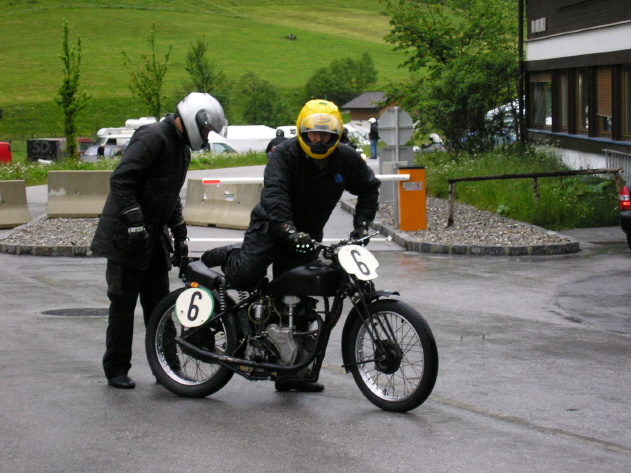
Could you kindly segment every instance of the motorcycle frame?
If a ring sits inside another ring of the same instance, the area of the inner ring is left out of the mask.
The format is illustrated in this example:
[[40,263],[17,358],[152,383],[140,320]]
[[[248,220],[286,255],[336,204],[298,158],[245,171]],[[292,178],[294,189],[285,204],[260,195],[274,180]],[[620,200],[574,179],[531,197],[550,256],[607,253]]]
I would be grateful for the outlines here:
[[[305,377],[305,381],[314,382],[318,380],[320,370],[332,331],[339,321],[342,312],[344,299],[349,298],[353,306],[344,326],[342,336],[342,354],[344,363],[342,366],[348,374],[351,364],[347,358],[348,335],[356,317],[360,317],[373,342],[382,352],[384,347],[383,342],[376,334],[374,326],[376,322],[368,323],[370,318],[369,305],[376,300],[400,295],[394,291],[376,291],[373,281],[360,281],[342,268],[335,252],[336,247],[324,247],[324,256],[345,278],[330,304],[330,296],[321,296],[324,302],[324,321],[316,311],[317,330],[314,350],[307,358],[298,364],[286,365],[254,361],[227,355],[222,355],[202,350],[185,340],[218,320],[231,316],[236,318],[239,311],[247,307],[265,294],[264,288],[260,287],[229,308],[222,304],[222,311],[199,326],[189,330],[184,338],[177,337],[174,341],[203,361],[214,362],[249,380],[258,379],[271,379],[273,372],[288,374],[303,370],[315,362],[310,376]],[[215,287],[207,287],[218,301],[226,301],[228,289],[223,278],[217,278]],[[181,266],[179,275],[187,287],[191,287],[185,276],[187,264],[198,258],[187,258]],[[265,376],[254,375],[240,368],[246,367],[265,371]],[[382,333],[387,333],[389,338],[394,339],[392,328],[383,326],[381,319]],[[367,363],[377,360],[365,360],[361,363]],[[277,375],[275,379],[283,379]]]

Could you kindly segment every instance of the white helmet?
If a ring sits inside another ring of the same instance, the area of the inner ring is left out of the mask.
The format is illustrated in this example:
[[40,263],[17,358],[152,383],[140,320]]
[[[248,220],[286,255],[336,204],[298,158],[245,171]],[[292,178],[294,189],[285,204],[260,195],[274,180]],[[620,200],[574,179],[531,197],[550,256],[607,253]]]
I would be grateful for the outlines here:
[[376,118],[373,117],[368,120],[370,124],[371,123],[372,124],[376,122],[377,121]]
[[442,144],[443,142],[439,135],[435,133],[433,133],[429,135],[429,137],[430,141],[435,144]]
[[226,128],[226,122],[222,106],[215,98],[206,93],[193,92],[188,95],[178,104],[177,109],[180,118],[191,148],[194,151],[199,151],[207,141],[206,137],[202,135],[201,131],[203,127],[208,127],[220,135],[225,136]]

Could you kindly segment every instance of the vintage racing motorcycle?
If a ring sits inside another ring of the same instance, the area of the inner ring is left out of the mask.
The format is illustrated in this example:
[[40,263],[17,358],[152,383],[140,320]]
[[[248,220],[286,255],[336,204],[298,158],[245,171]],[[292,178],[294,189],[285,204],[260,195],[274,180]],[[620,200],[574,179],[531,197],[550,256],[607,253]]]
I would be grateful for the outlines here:
[[407,412],[421,405],[429,396],[435,384],[438,368],[438,354],[433,334],[423,317],[413,308],[397,299],[398,293],[377,290],[374,283],[378,262],[371,252],[361,245],[361,241],[345,240],[330,246],[315,244],[320,256],[319,261],[292,269],[269,281],[266,277],[252,292],[235,291],[225,277],[194,258],[186,258],[180,269],[180,277],[186,286],[169,294],[154,311],[146,331],[146,350],[149,364],[158,382],[171,392],[184,397],[205,397],[223,388],[236,373],[250,380],[292,380],[317,381],[331,332],[342,316],[345,299],[351,302],[341,336],[343,368],[352,374],[358,387],[369,401],[385,411]]

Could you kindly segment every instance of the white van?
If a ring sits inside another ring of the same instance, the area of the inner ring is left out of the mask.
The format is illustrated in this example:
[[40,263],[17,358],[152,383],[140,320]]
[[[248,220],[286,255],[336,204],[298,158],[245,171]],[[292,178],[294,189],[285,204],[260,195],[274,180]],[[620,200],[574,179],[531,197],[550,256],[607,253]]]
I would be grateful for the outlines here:
[[102,128],[98,130],[96,145],[106,144],[107,145],[125,145],[128,143],[136,129],[146,124],[154,123],[157,121],[155,117],[142,117],[138,119],[128,119],[125,123],[125,127],[120,127]]

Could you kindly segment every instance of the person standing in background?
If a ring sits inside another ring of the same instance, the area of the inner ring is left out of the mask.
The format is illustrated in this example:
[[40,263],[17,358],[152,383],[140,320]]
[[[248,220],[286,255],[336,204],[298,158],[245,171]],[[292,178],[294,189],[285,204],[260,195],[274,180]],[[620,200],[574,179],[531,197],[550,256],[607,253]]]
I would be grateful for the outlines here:
[[377,150],[377,145],[379,140],[378,125],[377,120],[373,117],[369,119],[370,127],[369,135],[368,135],[370,142],[370,150],[371,154],[370,159],[377,159],[378,155]]

